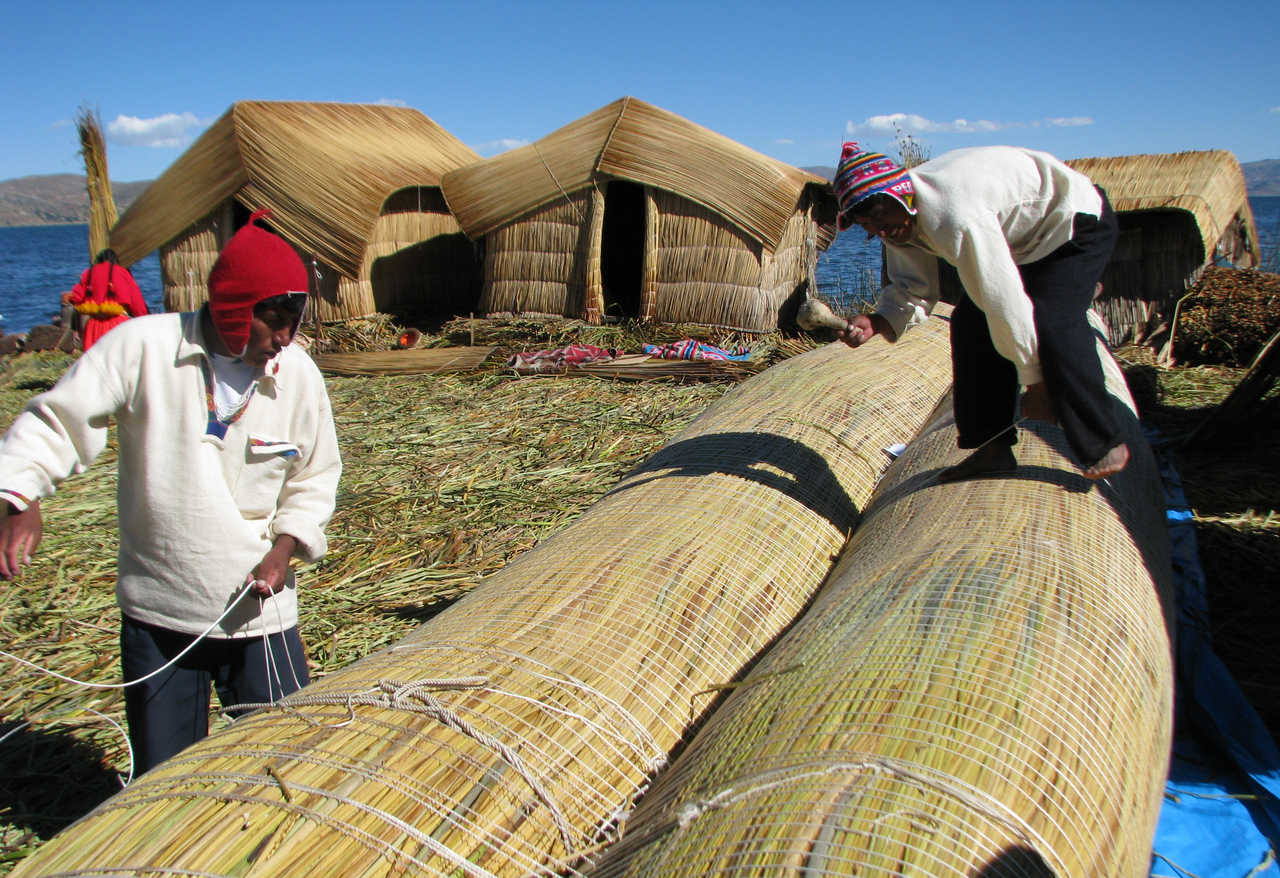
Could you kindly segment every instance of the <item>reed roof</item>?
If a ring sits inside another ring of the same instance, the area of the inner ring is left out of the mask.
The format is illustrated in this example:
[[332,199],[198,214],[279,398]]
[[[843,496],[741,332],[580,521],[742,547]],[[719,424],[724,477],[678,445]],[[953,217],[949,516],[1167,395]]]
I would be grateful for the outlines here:
[[446,200],[465,232],[475,239],[527,213],[595,183],[602,176],[623,179],[673,192],[721,214],[772,250],[776,248],[806,186],[814,186],[820,200],[834,201],[827,180],[766,156],[695,123],[633,97],[624,97],[564,126],[533,143],[447,173],[443,184]]
[[480,156],[417,109],[390,106],[331,103],[243,101],[234,104],[130,206],[110,233],[112,243],[124,264],[131,264],[176,237],[232,196],[250,209],[270,207],[272,227],[302,251],[312,253],[351,278],[358,275],[362,257],[385,199],[394,191],[411,186],[438,186],[443,173]]
[[1240,215],[1251,252],[1258,253],[1258,236],[1247,193],[1243,171],[1234,155],[1224,149],[1163,154],[1141,154],[1102,158],[1081,158],[1068,161],[1069,165],[1087,175],[1106,192],[1116,212],[1177,209],[1190,212],[1195,220],[1207,260],[1233,220]]

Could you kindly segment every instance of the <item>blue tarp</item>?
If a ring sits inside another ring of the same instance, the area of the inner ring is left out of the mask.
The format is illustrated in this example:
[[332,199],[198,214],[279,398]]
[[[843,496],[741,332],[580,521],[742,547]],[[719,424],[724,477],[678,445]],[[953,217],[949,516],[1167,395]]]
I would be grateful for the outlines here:
[[1157,447],[1165,489],[1179,617],[1177,630],[1175,736],[1171,764],[1155,839],[1150,876],[1162,878],[1280,878],[1275,849],[1280,845],[1280,750],[1212,647],[1209,634],[1206,592],[1193,521],[1176,467]]

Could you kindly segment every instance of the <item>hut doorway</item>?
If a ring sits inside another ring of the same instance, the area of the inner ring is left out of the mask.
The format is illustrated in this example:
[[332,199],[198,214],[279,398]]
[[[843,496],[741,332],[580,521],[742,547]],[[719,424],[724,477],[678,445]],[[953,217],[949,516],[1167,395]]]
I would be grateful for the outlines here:
[[403,324],[420,327],[436,326],[454,316],[474,311],[479,287],[479,264],[475,247],[460,230],[438,187],[411,187],[395,192],[385,200],[369,245],[366,271],[377,311],[391,315]]
[[644,186],[627,181],[611,180],[606,187],[601,249],[601,273],[605,316],[613,318],[636,318],[640,316],[643,285],[647,201]]

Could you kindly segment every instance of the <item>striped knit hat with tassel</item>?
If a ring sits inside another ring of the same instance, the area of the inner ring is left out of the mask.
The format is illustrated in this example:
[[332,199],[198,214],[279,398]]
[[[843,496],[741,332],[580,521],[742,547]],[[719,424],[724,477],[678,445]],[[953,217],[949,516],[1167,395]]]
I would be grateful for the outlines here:
[[833,184],[838,203],[837,228],[842,231],[853,225],[852,210],[858,203],[874,195],[883,193],[895,198],[912,215],[918,213],[913,205],[914,197],[914,187],[906,169],[881,153],[861,150],[856,142],[847,142],[843,145]]

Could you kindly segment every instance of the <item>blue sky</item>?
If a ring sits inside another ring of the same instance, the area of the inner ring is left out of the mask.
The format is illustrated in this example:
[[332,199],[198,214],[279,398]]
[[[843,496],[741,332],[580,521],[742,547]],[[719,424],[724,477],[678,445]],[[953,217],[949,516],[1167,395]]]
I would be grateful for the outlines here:
[[834,165],[843,139],[895,153],[894,123],[935,155],[960,146],[1011,143],[1047,150],[1064,158],[1217,148],[1233,151],[1242,162],[1280,157],[1280,9],[1275,0],[1244,0],[1213,11],[1202,2],[999,3],[982,0],[898,3],[670,2],[377,2],[228,2],[173,5],[140,0],[129,2],[7,3],[1,46],[6,63],[0,123],[0,180],[41,173],[83,173],[73,119],[82,104],[96,109],[107,128],[110,174],[117,181],[151,179],[163,171],[202,130],[238,99],[390,102],[421,110],[484,156],[533,140],[623,95],[639,97],[792,165]]

